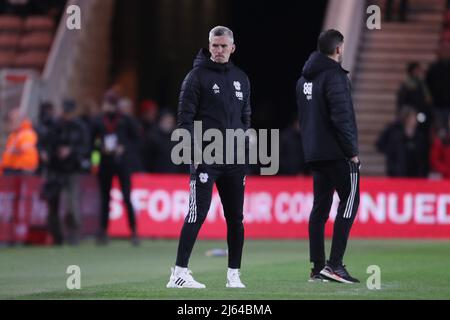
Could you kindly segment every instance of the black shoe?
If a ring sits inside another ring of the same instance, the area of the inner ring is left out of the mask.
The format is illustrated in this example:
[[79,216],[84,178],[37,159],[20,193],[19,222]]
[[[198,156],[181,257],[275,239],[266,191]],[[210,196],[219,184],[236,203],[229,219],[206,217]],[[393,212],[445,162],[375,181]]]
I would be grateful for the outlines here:
[[320,274],[331,280],[342,283],[347,283],[349,284],[354,283],[358,283],[361,282],[357,279],[352,277],[348,272],[345,267],[345,265],[341,265],[337,267],[331,267],[329,263],[327,263],[327,265],[320,272]]
[[140,240],[135,234],[133,237],[132,235],[131,242],[132,246],[136,247],[140,246]]
[[308,281],[311,282],[329,282],[329,280],[324,276],[320,274],[320,271],[317,271],[313,269],[311,269],[311,272],[310,277]]
[[106,233],[101,232],[98,236],[96,242],[97,245],[101,246],[105,246],[109,244],[109,238]]
[[68,236],[67,243],[71,246],[77,246],[80,244],[79,237],[77,235],[73,235],[73,234]]

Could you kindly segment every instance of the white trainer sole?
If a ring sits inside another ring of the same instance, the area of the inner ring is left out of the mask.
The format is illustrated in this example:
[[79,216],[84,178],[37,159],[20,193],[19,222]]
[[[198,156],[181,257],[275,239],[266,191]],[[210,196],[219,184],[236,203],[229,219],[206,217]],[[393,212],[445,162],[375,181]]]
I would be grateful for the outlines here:
[[232,286],[227,283],[226,284],[226,288],[232,288],[245,289],[246,288],[245,284],[244,286]]
[[321,270],[323,271],[320,271],[320,274],[324,276],[334,280],[341,283],[352,284],[353,284],[353,282],[346,280],[342,278],[335,274],[330,273],[325,270]]
[[173,282],[169,282],[166,286],[166,288],[183,289],[205,289],[206,287],[207,286],[199,287],[190,287],[180,286],[176,284]]

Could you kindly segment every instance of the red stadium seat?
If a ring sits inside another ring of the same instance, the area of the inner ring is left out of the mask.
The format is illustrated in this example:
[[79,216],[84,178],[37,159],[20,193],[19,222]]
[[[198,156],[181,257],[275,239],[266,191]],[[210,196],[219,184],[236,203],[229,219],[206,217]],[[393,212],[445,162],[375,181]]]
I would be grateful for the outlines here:
[[24,22],[22,18],[16,16],[10,15],[0,15],[0,32],[19,32],[22,30]]
[[22,30],[23,26],[23,20],[22,18],[10,15],[0,15],[0,32],[19,32]]
[[30,51],[28,52],[22,53],[16,56],[13,63],[14,67],[19,68],[27,68],[42,69],[45,65],[48,56],[48,52],[34,51]]
[[34,31],[49,31],[49,32],[53,31],[54,27],[54,23],[53,19],[47,16],[31,16],[27,18],[26,18],[24,26],[25,30],[29,32]]
[[5,51],[0,51],[0,68],[6,68],[11,67],[13,66],[14,54],[13,52]]
[[41,50],[48,50],[52,44],[53,38],[52,34],[51,34],[47,32],[34,32],[23,36],[20,40],[19,45],[19,49],[24,51],[27,50],[34,50],[32,49]]
[[450,41],[450,30],[445,30],[447,31],[444,31],[442,35],[442,39],[444,42],[449,41]]
[[5,50],[15,50],[19,42],[19,38],[20,38],[19,34],[15,33],[0,33],[0,49]]

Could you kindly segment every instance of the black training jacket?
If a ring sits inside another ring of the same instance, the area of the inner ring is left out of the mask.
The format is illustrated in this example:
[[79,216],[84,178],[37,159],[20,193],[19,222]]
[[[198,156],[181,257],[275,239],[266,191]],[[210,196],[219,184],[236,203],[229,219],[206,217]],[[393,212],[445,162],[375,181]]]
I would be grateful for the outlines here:
[[357,128],[351,94],[351,85],[346,72],[339,63],[318,52],[313,52],[303,68],[302,77],[298,80],[296,91],[302,140],[306,162],[321,161],[343,159],[348,159],[358,155],[358,139]]
[[223,64],[216,63],[210,59],[210,53],[205,49],[201,49],[194,61],[194,67],[188,74],[183,82],[179,99],[178,114],[178,118],[177,123],[179,128],[187,129],[193,137],[194,121],[202,121],[202,128],[203,132],[211,128],[219,129],[224,134],[226,129],[243,129],[244,131],[250,128],[251,120],[250,91],[250,84],[247,75],[230,61],[230,62]]

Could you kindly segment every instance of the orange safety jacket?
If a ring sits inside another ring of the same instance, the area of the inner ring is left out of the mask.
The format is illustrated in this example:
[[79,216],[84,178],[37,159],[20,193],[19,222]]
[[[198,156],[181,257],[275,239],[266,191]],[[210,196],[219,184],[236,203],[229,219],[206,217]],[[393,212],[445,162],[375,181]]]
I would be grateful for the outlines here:
[[2,157],[2,161],[0,165],[0,173],[5,169],[21,170],[30,172],[35,171],[38,167],[39,161],[39,157],[37,149],[37,135],[33,128],[31,123],[28,119],[22,122],[19,128],[10,134],[7,140],[5,150]]

